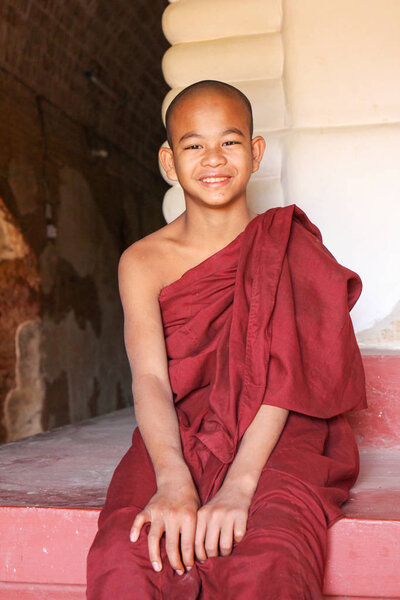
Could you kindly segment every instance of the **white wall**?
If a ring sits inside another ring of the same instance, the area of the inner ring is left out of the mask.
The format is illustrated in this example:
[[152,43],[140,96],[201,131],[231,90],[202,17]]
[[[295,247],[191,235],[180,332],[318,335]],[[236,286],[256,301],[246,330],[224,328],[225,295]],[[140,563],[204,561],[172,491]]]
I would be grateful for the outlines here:
[[[275,205],[298,204],[320,228],[326,244],[340,262],[357,271],[363,279],[364,291],[352,314],[360,345],[400,349],[400,2],[395,0],[228,0],[178,0],[168,5],[163,18],[164,33],[172,45],[163,58],[164,76],[171,89],[163,104],[163,115],[172,98],[185,86],[204,78],[220,79],[234,84],[250,97],[254,109],[256,134],[264,135],[268,145],[261,169],[253,176],[249,190],[249,204],[259,213]],[[185,209],[180,186],[174,186],[167,192],[164,202],[164,214],[168,223]]]

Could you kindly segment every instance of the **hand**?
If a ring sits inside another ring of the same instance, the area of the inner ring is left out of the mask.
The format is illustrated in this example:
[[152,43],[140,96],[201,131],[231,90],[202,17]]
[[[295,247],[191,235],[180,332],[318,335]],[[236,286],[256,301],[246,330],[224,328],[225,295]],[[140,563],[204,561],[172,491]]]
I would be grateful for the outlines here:
[[252,495],[245,492],[238,487],[223,485],[211,500],[197,512],[197,523],[195,539],[195,547],[196,557],[201,561],[218,555],[227,556],[232,552],[233,541],[240,542],[243,538],[246,531],[248,513],[251,502]]
[[194,543],[197,513],[200,503],[197,492],[193,483],[183,483],[179,484],[175,483],[159,486],[158,490],[143,510],[136,516],[131,529],[130,538],[133,543],[138,539],[143,525],[147,522],[151,523],[148,539],[149,558],[155,571],[161,571],[162,565],[160,550],[160,539],[165,532],[165,543],[167,555],[171,566],[179,576],[183,574],[185,569],[190,570],[194,563]]

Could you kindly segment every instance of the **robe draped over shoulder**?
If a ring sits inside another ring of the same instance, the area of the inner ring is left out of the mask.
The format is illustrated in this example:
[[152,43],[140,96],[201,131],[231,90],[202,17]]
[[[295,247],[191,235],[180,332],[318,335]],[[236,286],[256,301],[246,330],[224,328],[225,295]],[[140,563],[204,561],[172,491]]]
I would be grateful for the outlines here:
[[[320,232],[296,205],[269,210],[255,217],[233,241],[161,290],[159,301],[163,321],[171,385],[179,421],[184,454],[203,502],[207,501],[219,488],[239,446],[241,438],[263,403],[291,410],[284,430],[264,469],[283,472],[304,482],[323,507],[329,525],[342,516],[340,506],[348,497],[348,492],[357,477],[359,466],[357,444],[344,412],[366,407],[364,372],[349,313],[361,293],[361,281],[357,274],[339,264],[323,244]],[[262,477],[256,494],[262,494]]]

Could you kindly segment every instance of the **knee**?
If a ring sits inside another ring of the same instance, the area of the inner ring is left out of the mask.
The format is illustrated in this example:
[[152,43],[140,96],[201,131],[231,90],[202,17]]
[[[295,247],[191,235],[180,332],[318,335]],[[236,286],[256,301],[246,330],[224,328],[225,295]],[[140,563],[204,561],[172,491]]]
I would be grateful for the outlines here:
[[96,535],[87,556],[87,576],[89,588],[101,580],[104,585],[104,578],[124,578],[124,573],[129,573],[129,579],[138,577],[146,564],[146,559],[149,564],[147,549],[147,540],[144,531],[137,542],[132,543],[129,537],[130,529],[137,511],[122,509],[116,511],[103,522]]

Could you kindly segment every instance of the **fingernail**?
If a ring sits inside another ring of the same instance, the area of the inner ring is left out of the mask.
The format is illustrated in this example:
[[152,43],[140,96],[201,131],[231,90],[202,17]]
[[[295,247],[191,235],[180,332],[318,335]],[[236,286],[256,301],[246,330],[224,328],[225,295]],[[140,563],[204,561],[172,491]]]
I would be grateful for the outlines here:
[[157,562],[152,562],[153,569],[158,572],[161,570],[161,567],[159,563]]
[[130,535],[130,540],[131,542],[135,542],[137,539],[137,533],[135,532],[131,532]]
[[176,573],[181,576],[182,575],[184,574],[184,571],[180,570],[176,570]]
[[188,572],[192,569],[192,566],[187,566],[186,568]]

